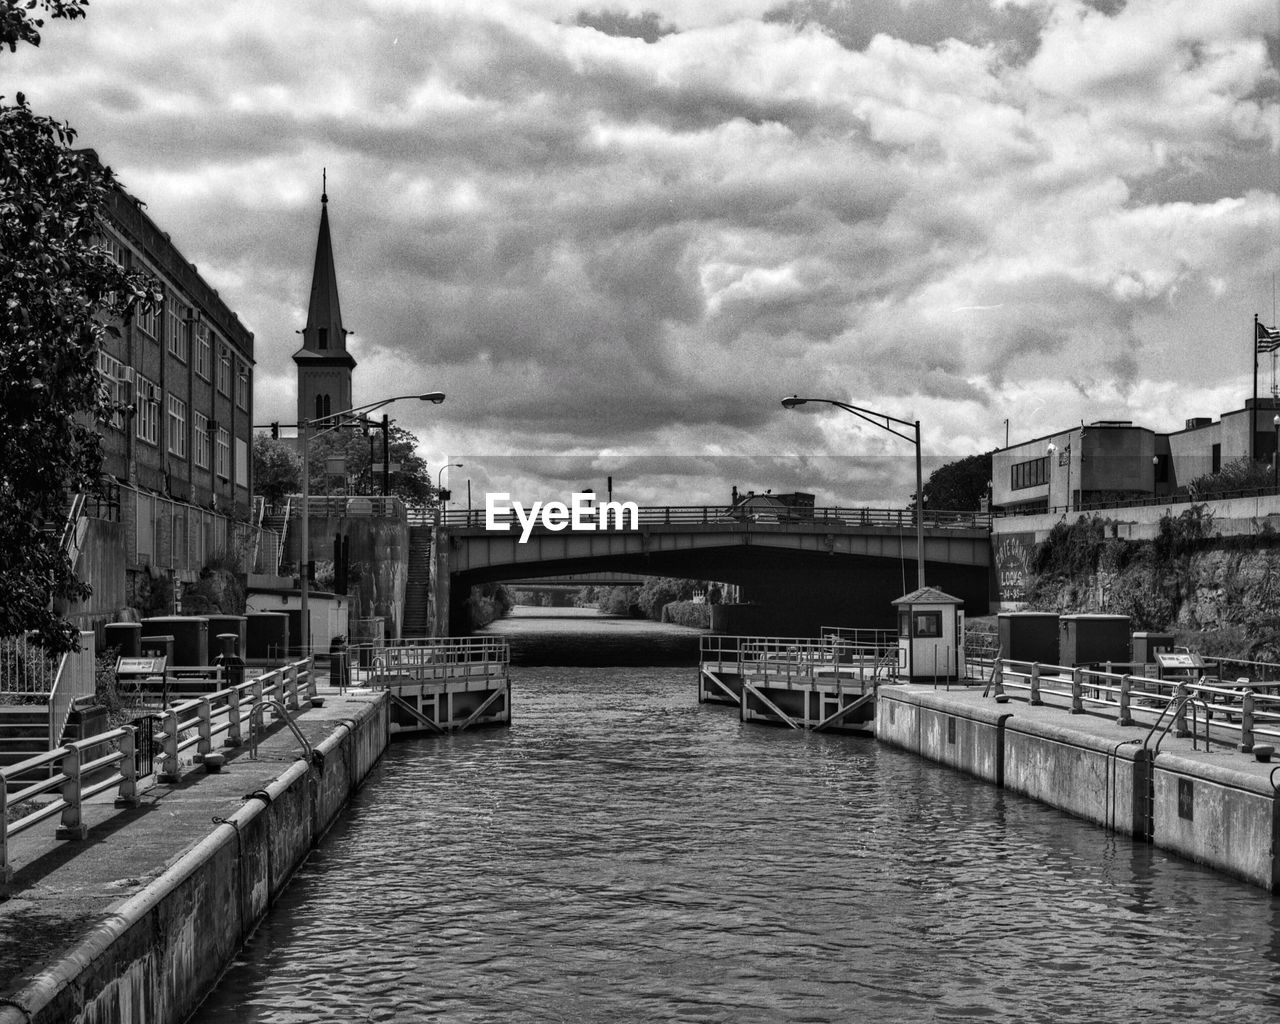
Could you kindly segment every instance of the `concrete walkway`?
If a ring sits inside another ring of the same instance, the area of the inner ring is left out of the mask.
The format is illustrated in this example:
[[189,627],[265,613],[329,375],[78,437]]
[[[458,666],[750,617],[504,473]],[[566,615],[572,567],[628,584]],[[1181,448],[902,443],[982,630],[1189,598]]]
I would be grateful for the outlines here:
[[[57,815],[43,821],[9,840],[9,859],[14,870],[9,899],[0,898],[0,1003],[15,990],[21,977],[43,968],[73,946],[94,923],[139,891],[214,829],[213,817],[226,818],[242,806],[244,796],[264,787],[301,756],[300,744],[283,720],[272,723],[268,717],[268,732],[259,742],[256,760],[246,746],[218,749],[228,759],[219,774],[190,764],[190,752],[185,753],[181,779],[175,784],[156,783],[154,775],[139,781],[140,798],[137,808],[115,809],[113,789],[85,803],[83,819],[90,832],[84,841],[56,840]],[[319,709],[308,704],[290,716],[310,743],[314,746],[377,697],[365,693],[341,695],[322,676],[316,689],[325,702]]]

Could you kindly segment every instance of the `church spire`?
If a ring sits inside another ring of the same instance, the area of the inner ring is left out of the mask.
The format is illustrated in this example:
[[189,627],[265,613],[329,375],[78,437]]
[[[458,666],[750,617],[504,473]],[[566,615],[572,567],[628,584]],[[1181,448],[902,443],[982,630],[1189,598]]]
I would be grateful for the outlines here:
[[352,408],[351,372],[357,363],[346,349],[347,330],[343,327],[328,215],[327,170],[322,178],[321,211],[306,324],[302,331],[303,345],[292,357],[298,367],[298,407],[299,421]]

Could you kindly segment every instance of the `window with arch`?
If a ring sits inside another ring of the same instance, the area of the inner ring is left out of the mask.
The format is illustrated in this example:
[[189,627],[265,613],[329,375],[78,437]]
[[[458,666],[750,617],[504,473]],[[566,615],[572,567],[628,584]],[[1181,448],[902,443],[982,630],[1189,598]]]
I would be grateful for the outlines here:
[[315,418],[320,419],[329,417],[331,414],[331,403],[329,394],[317,394],[315,398]]

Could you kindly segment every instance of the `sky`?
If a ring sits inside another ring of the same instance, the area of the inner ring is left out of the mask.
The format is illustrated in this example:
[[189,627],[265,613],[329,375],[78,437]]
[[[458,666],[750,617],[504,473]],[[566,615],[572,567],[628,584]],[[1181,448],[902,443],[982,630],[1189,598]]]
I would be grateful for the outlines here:
[[[412,391],[445,390],[446,403],[391,406],[436,470],[448,460],[452,487],[549,501],[586,486],[651,505],[728,501],[729,488],[813,491],[820,505],[903,504],[914,489],[913,445],[831,407],[781,408],[789,393],[836,399],[920,424],[926,467],[1098,419],[1127,420],[1162,431],[1238,407],[1251,393],[1253,316],[1276,325],[1280,242],[1280,0],[654,0],[598,6],[558,0],[291,0],[199,4],[146,0],[95,0],[83,21],[45,23],[43,45],[0,55],[0,95],[23,91],[36,111],[70,122],[255,334],[255,422],[294,420],[296,333],[305,323],[323,169],[358,404]],[[1273,369],[1263,356],[1260,391],[1270,393]]]

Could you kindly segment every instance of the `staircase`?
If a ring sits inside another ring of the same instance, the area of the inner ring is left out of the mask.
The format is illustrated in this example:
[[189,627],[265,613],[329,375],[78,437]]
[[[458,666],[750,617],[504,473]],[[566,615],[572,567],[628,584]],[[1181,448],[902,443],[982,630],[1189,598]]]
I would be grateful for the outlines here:
[[290,504],[286,503],[283,509],[273,507],[269,510],[265,510],[261,520],[261,526],[267,530],[274,531],[280,538],[275,569],[277,575],[283,558],[290,514]]
[[431,550],[432,526],[410,526],[409,551],[406,591],[401,636],[409,638],[421,638],[431,635],[430,608],[429,596],[431,581]]
[[[50,750],[49,737],[49,706],[45,703],[0,706],[0,768],[5,768]],[[46,767],[11,780],[7,788],[11,794],[34,782],[49,778],[50,769]]]

